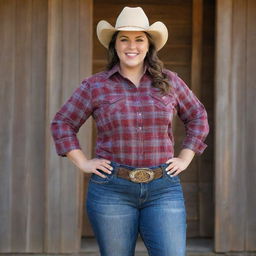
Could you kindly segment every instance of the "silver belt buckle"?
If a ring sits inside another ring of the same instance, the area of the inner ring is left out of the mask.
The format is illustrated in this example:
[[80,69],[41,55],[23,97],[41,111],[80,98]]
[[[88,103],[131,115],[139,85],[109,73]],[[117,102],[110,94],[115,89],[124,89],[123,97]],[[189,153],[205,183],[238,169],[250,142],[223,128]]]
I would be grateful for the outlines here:
[[155,172],[148,168],[137,168],[129,172],[129,176],[131,180],[132,181],[136,183],[147,183],[153,180],[154,178]]

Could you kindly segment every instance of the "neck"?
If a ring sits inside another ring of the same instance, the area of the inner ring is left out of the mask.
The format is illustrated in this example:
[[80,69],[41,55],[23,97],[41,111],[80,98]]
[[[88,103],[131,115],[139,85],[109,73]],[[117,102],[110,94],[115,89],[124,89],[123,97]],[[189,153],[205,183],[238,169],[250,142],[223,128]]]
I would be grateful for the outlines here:
[[138,67],[134,68],[125,67],[120,64],[120,71],[122,75],[130,80],[137,86],[138,86],[141,78],[143,74],[144,68],[144,66],[142,65]]

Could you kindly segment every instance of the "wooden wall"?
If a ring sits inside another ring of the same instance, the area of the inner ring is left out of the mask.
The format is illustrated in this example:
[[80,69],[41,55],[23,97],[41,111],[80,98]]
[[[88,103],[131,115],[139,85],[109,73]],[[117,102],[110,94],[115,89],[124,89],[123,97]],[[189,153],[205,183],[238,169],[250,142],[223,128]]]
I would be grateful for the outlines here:
[[[209,120],[212,128],[213,122],[213,117],[214,101],[213,97],[214,53],[214,25],[215,1],[211,0],[188,0],[184,1],[170,0],[161,0],[161,4],[153,0],[147,0],[139,3],[149,17],[150,24],[159,20],[163,21],[166,25],[169,31],[169,38],[166,45],[159,53],[159,57],[164,61],[166,68],[170,69],[178,73],[193,90],[204,103],[209,113]],[[213,130],[207,138],[208,147],[204,155],[195,159],[189,168],[181,176],[186,202],[188,217],[188,237],[213,237],[214,224],[213,191]],[[116,18],[124,6],[138,6],[138,1],[129,1],[129,5],[124,0],[112,0],[110,1],[94,0],[94,18],[93,23],[94,31],[93,73],[104,69],[106,62],[106,51],[103,46],[99,43],[95,33],[95,29],[99,20],[104,19],[111,23],[114,27]],[[184,134],[183,124],[176,118],[175,123],[176,153],[179,150]],[[92,234],[88,221],[86,221],[83,230],[83,235],[91,236]],[[96,136],[94,132],[94,141]]]
[[216,133],[215,145],[216,159],[216,166],[215,170],[216,182],[216,186],[215,201],[216,205],[215,232],[215,248],[217,252],[238,251],[256,251],[256,202],[255,198],[256,192],[256,149],[255,136],[256,126],[255,103],[256,88],[255,84],[256,80],[256,74],[255,70],[256,62],[256,2],[253,0],[217,0],[217,19],[216,24],[217,28],[216,75],[216,115],[215,119]]
[[[59,107],[61,106],[83,79],[91,73],[92,45],[91,29],[92,13],[92,0],[0,0],[0,82],[1,86],[0,103],[1,122],[0,131],[0,238],[0,253],[15,252],[57,252],[72,252],[80,250],[82,202],[83,198],[82,189],[82,174],[71,165],[68,161],[57,156],[49,131],[50,121]],[[90,156],[91,148],[91,120],[80,132],[80,137],[86,153]]]
[[46,75],[47,18],[47,2],[40,1],[36,4],[32,1],[18,1],[12,0],[8,1],[0,0],[0,29],[1,33],[0,48],[0,71],[1,97],[0,102],[1,124],[0,163],[1,167],[0,176],[0,252],[24,251],[42,251],[44,234],[44,223],[45,181],[44,177],[45,167],[45,141]]
[[[111,1],[106,4],[99,0],[94,1],[95,16],[93,20],[93,0],[0,0],[0,118],[1,122],[0,131],[0,254],[15,253],[67,253],[76,252],[80,249],[81,226],[84,196],[82,189],[83,176],[68,161],[57,156],[49,132],[50,121],[59,107],[79,84],[83,78],[91,73],[92,63],[92,35],[97,21],[103,17],[113,23],[116,16],[127,2],[123,1]],[[213,93],[213,58],[212,53],[214,49],[214,1],[186,0],[163,0],[160,4],[150,0],[141,4],[151,18],[151,23],[161,17],[171,31],[166,51],[160,52],[160,56],[165,62],[167,67],[179,73],[192,88],[199,89],[199,96],[207,108],[211,127],[211,133],[207,140],[208,148],[205,152],[182,177],[187,203],[190,235],[212,236],[213,219],[213,200],[211,187],[213,183],[213,131],[216,135],[215,140],[215,250],[219,252],[248,251],[256,251],[255,186],[256,147],[254,140],[256,121],[254,102],[256,74],[255,70],[256,48],[256,5],[254,0],[217,0],[216,32],[217,40],[215,82],[215,101]],[[90,157],[92,150],[92,123],[90,119],[81,130],[80,137],[84,151]],[[104,48],[100,48],[94,34],[94,72],[103,66]],[[203,4],[201,11],[197,10],[202,20],[193,18],[196,6]],[[201,68],[197,73],[201,75],[195,79],[193,61]],[[176,137],[179,145],[182,134],[177,122]],[[195,28],[200,33],[201,41],[195,41]],[[201,61],[196,62],[196,56],[201,56]],[[111,13],[105,10],[111,4]],[[137,4],[131,0],[131,6]],[[200,27],[194,25],[199,21]],[[213,121],[214,110],[215,115],[214,126]],[[95,9],[100,4],[100,8]]]

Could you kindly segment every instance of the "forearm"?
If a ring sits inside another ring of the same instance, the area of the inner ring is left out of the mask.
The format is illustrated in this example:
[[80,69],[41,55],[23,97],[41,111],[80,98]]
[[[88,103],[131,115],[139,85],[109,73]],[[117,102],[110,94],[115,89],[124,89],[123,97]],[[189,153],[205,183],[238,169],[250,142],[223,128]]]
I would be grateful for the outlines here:
[[183,148],[180,152],[178,156],[178,158],[181,158],[183,160],[187,163],[187,167],[190,164],[195,154],[195,152],[190,149],[186,148]]
[[67,158],[76,165],[79,169],[85,173],[94,173],[102,177],[102,178],[106,178],[106,176],[102,173],[98,171],[100,170],[108,174],[110,174],[113,169],[111,165],[109,164],[111,163],[109,160],[100,158],[88,159],[86,157],[84,153],[79,149],[74,149],[76,150],[71,150],[71,151],[67,153]]
[[73,150],[72,150],[67,153],[67,158],[72,162],[81,170],[83,170],[83,169],[85,165],[85,164],[88,160],[85,155],[82,151],[83,150],[77,149]]

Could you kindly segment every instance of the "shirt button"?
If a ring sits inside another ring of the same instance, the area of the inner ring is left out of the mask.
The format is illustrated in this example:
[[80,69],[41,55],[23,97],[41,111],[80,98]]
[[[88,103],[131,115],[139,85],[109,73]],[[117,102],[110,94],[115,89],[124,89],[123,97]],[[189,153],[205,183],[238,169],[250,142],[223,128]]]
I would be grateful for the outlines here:
[[139,116],[142,116],[142,113],[138,113]]
[[139,130],[142,130],[142,127],[138,127]]

